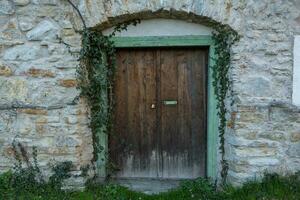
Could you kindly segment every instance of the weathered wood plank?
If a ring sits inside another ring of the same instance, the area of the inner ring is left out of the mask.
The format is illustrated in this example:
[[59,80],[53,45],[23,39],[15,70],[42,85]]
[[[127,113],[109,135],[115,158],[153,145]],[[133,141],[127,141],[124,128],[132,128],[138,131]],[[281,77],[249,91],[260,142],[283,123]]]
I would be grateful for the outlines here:
[[[178,131],[177,122],[177,105],[166,105],[162,102],[161,109],[161,144],[160,148],[162,156],[160,159],[162,159],[162,165],[160,170],[162,171],[162,177],[177,177],[180,172],[178,171],[178,167],[174,166],[177,164],[182,164],[182,162],[177,162],[178,159],[177,154],[180,147],[176,144]],[[176,65],[175,52],[172,50],[162,49],[160,50],[161,56],[160,62],[161,86],[160,84],[161,89],[160,93],[161,97],[160,101],[173,100],[178,101],[177,90],[178,86],[177,81],[178,73]]]

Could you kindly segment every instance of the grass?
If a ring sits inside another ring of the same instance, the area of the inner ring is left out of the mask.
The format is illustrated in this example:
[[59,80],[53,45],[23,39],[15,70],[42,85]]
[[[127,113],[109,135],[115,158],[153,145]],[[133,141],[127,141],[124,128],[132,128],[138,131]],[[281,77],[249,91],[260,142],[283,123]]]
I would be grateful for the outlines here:
[[[130,190],[124,187],[109,184],[105,185],[100,185],[88,184],[86,191],[63,191],[49,183],[32,183],[32,178],[28,184],[25,179],[18,179],[14,179],[14,173],[8,172],[0,175],[0,200],[13,200],[17,199],[22,200],[182,200],[186,199],[205,200],[283,200],[300,200],[300,173],[284,177],[276,174],[266,174],[261,181],[253,181],[245,183],[243,186],[239,187],[225,186],[218,190],[208,181],[203,179],[198,179],[194,181],[187,181],[182,183],[180,187],[168,192],[155,195],[147,195],[142,193],[130,191]],[[17,184],[14,180],[19,180]]]

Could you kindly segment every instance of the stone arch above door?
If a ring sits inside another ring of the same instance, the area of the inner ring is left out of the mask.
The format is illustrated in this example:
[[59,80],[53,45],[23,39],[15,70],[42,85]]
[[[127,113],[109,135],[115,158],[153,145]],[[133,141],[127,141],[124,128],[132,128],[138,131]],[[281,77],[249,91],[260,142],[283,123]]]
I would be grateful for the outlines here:
[[[78,7],[84,18],[88,27],[93,27],[102,30],[113,26],[119,23],[137,18],[142,20],[143,19],[164,18],[181,20],[200,24],[210,26],[214,24],[227,24],[237,31],[242,30],[241,20],[237,20],[242,13],[237,12],[232,12],[233,8],[246,4],[240,2],[234,5],[232,5],[223,1],[217,2],[208,0],[183,1],[179,0],[175,1],[153,0],[148,1],[142,0],[132,2],[124,1],[118,1],[86,0],[81,0]],[[78,29],[81,29],[81,23],[79,18],[73,15],[73,19]]]

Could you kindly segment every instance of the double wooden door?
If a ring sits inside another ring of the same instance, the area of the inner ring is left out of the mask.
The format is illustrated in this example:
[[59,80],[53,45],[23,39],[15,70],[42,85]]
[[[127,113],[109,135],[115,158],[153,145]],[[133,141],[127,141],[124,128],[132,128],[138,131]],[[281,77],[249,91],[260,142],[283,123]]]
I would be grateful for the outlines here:
[[206,156],[206,103],[207,51],[207,49],[196,48],[158,48],[118,49],[117,54],[117,69],[114,89],[115,95],[115,121],[113,134],[110,139],[110,157],[119,169],[115,176],[122,178],[154,178],[187,179],[205,176]]

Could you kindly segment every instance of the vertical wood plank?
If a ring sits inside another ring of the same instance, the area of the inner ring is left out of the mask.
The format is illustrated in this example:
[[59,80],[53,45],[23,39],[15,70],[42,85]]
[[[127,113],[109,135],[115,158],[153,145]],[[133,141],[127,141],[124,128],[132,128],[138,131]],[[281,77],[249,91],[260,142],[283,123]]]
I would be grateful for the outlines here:
[[180,154],[182,164],[178,164],[177,166],[180,167],[182,172],[181,175],[182,178],[189,178],[192,173],[190,167],[193,161],[191,155],[191,131],[191,114],[190,116],[191,110],[191,91],[189,87],[190,78],[191,74],[191,67],[190,63],[191,61],[189,57],[190,51],[187,49],[176,52],[178,53],[176,57],[178,65],[177,64],[178,72],[178,86],[178,117],[180,121],[178,125],[180,130],[179,132],[180,138],[176,139],[179,141],[178,144],[181,148]]
[[192,68],[190,81],[191,98],[192,96],[191,107],[191,149],[192,147],[191,157],[193,161],[193,177],[201,176],[205,176],[205,168],[206,146],[206,101],[206,71],[205,52],[198,50],[194,50],[190,53],[190,57]]
[[177,90],[178,86],[177,81],[178,73],[175,60],[175,52],[171,50],[162,49],[160,53],[161,53],[161,57],[160,61],[161,63],[160,67],[161,73],[161,90],[160,92],[162,105],[161,106],[161,134],[162,168],[162,177],[168,177],[177,176],[179,172],[174,165],[178,163],[177,161],[178,157],[177,151],[179,150],[176,144],[176,136],[178,132],[177,119],[177,105],[171,106],[166,106],[163,102],[167,100],[177,100]]
[[122,167],[122,158],[127,150],[125,142],[127,138],[126,131],[128,127],[127,118],[128,120],[127,103],[128,105],[127,98],[127,70],[128,56],[128,52],[124,50],[119,50],[116,57],[117,61],[116,64],[117,69],[116,70],[116,74],[114,86],[115,101],[114,114],[114,128],[110,136],[109,141],[109,147],[110,151],[109,153],[110,159],[114,165],[119,168]]

